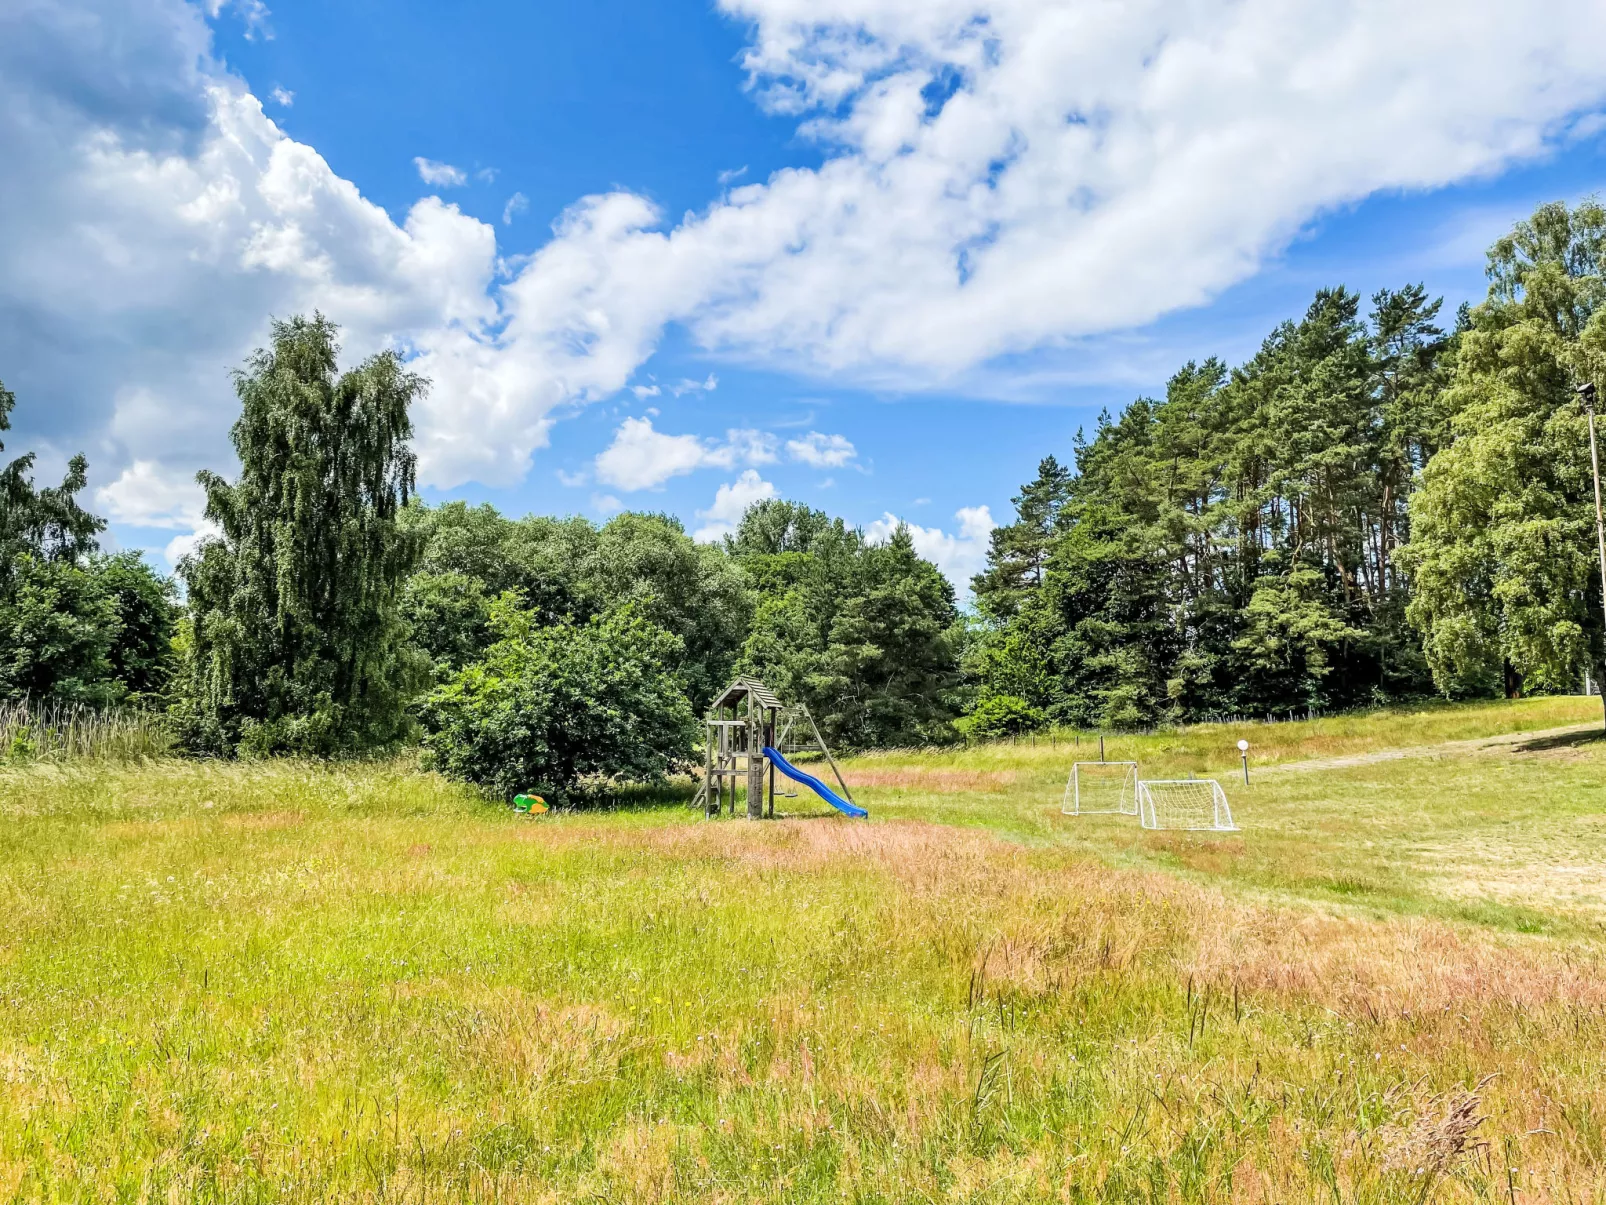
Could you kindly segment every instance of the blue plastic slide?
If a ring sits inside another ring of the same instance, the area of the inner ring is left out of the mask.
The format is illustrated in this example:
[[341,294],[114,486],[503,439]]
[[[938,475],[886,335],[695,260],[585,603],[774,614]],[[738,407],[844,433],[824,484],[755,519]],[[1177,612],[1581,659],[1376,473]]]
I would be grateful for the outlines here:
[[829,788],[825,783],[793,766],[774,748],[765,746],[762,753],[784,774],[801,784],[808,787],[837,809],[847,815],[858,818],[868,818],[868,811],[842,798]]

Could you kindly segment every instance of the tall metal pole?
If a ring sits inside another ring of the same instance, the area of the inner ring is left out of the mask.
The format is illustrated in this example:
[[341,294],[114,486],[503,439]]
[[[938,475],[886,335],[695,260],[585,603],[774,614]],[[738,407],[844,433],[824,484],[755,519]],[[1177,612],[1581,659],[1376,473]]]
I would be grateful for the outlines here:
[[[1586,410],[1591,457],[1593,483],[1597,525],[1597,537],[1602,593],[1603,619],[1606,619],[1606,517],[1603,513],[1598,450],[1596,441],[1594,404],[1596,396],[1596,387],[1591,381],[1578,386],[1577,391]],[[1602,683],[1603,712],[1606,712],[1606,683]],[[1606,713],[1602,721],[1606,724]],[[1606,630],[1602,637],[1606,640]]]

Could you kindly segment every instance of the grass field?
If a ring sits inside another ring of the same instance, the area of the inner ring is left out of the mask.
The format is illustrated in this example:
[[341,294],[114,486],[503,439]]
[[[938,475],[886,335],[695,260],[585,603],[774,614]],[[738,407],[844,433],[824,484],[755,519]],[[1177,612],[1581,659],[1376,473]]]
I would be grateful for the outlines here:
[[[1220,835],[1141,832],[1129,818],[1060,816],[1063,780],[1086,741],[879,754],[843,767],[873,820],[857,824],[798,798],[791,820],[704,822],[679,805],[525,820],[404,765],[192,764],[9,769],[0,782],[0,1201],[1499,1201],[1606,1200],[1606,745],[1565,729],[1599,720],[1598,700],[1553,699],[1110,739],[1107,756],[1140,758],[1148,777],[1217,772],[1244,831]],[[1237,737],[1253,742],[1252,782],[1238,779]]]

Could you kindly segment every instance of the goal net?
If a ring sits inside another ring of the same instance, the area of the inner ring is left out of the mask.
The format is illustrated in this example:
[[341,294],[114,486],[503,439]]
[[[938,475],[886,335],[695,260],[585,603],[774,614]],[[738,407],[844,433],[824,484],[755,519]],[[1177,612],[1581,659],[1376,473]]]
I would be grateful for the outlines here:
[[1073,765],[1062,802],[1062,813],[1068,815],[1093,814],[1112,814],[1137,815],[1137,779],[1138,763],[1131,761],[1114,762],[1078,762]]
[[1166,829],[1236,831],[1226,796],[1220,784],[1211,778],[1163,781],[1145,781],[1137,783],[1137,795],[1142,826],[1148,829]]

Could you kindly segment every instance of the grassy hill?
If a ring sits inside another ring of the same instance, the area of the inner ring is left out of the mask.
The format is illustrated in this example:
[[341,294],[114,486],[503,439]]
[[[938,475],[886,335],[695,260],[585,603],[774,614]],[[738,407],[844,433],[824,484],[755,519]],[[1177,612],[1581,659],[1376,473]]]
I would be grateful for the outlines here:
[[[1243,830],[1233,835],[1143,833],[1131,819],[1059,815],[1075,740],[863,756],[843,768],[873,820],[855,824],[799,796],[787,821],[704,821],[675,804],[594,815],[519,818],[406,765],[194,764],[5,771],[0,791],[0,1199],[242,1201],[1586,1201],[1606,1192],[1606,747],[1577,730],[1599,720],[1598,700],[1553,699],[1110,739],[1106,755],[1140,759],[1147,777],[1217,773]],[[1238,737],[1253,742],[1251,785],[1238,779]]]

